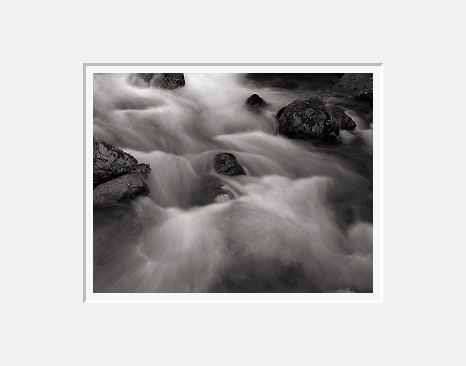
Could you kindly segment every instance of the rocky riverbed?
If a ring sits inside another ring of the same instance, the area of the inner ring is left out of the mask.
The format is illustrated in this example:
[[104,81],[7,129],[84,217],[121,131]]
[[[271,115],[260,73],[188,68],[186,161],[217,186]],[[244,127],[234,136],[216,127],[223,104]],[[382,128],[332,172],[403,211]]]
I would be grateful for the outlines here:
[[95,79],[94,142],[94,285],[99,292],[173,292],[273,292],[278,291],[323,292],[346,291],[366,292],[372,290],[372,74],[347,74],[263,75],[117,74]]

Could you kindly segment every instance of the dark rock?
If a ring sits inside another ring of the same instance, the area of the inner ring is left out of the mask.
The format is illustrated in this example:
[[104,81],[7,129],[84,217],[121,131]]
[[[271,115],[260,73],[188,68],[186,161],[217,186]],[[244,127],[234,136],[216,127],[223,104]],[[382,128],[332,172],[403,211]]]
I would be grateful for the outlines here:
[[337,96],[343,96],[353,98],[359,98],[364,100],[373,101],[373,74],[369,73],[345,73],[340,79],[333,87],[333,94]]
[[120,149],[102,140],[95,140],[93,148],[94,152],[93,163],[93,181],[94,187],[105,182],[127,173],[139,163],[134,157]]
[[236,158],[233,154],[227,153],[220,153],[215,156],[214,168],[218,173],[226,175],[244,175],[246,174],[244,169],[238,162]]
[[330,141],[336,141],[339,133],[339,127],[337,123],[333,121],[329,112],[326,107],[322,98],[318,96],[313,96],[305,100],[296,100],[287,105],[283,110],[279,111],[279,133],[288,137],[295,139]]
[[253,94],[252,96],[247,99],[246,103],[251,106],[255,106],[255,107],[263,105],[265,103],[263,99],[257,94]]
[[130,171],[130,173],[146,174],[152,171],[149,165],[147,164],[139,164],[137,165],[132,167]]
[[133,198],[138,195],[143,194],[148,194],[149,190],[142,178],[140,174],[136,174],[132,173],[123,175],[112,180],[99,185],[93,190],[93,201],[95,205],[102,205],[120,202]]
[[338,107],[334,106],[327,106],[327,108],[331,115],[333,121],[335,121],[338,125],[340,129],[350,130],[354,130],[357,126],[355,122],[349,116],[345,114],[344,110]]
[[172,90],[185,85],[185,79],[183,73],[142,73],[137,74],[137,76],[152,86],[158,87],[164,89]]
[[[220,174],[233,176],[242,175],[246,175],[244,168],[239,164],[235,156],[229,153],[220,153],[215,156],[214,167],[216,172]],[[205,188],[206,196],[209,201],[208,203],[215,202],[225,202],[234,198],[234,194],[228,189],[221,180],[215,177],[211,177],[206,181]]]
[[158,77],[157,75],[153,78],[154,82],[154,86],[166,89],[172,90],[185,85],[184,73],[165,73],[163,74],[158,74]]
[[94,187],[93,199],[96,206],[123,201],[145,193],[149,193],[147,186],[143,180],[141,175],[151,172],[149,164],[138,164],[137,159],[120,149],[104,141],[94,139],[93,179]]
[[[227,201],[234,198],[234,194],[230,191],[228,187],[218,176],[212,174],[208,174],[203,177],[198,194],[196,195],[195,202],[196,205],[204,205],[216,202],[218,203]],[[214,168],[217,173],[230,176],[245,175],[246,173],[243,167],[238,162],[235,156],[229,153],[220,153],[215,156],[214,161]]]

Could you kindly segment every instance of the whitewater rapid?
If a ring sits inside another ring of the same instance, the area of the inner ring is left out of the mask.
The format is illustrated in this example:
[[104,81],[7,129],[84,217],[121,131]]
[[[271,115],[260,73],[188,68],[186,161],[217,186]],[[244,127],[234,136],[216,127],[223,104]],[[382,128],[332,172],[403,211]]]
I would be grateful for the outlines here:
[[[129,74],[99,74],[94,79],[94,137],[114,144],[151,166],[152,172],[145,179],[151,193],[119,209],[94,211],[94,292],[372,292],[372,131],[369,123],[352,111],[354,119],[361,119],[354,133],[342,132],[342,145],[328,149],[277,135],[276,112],[292,100],[314,94],[313,90],[292,90],[258,87],[239,74],[185,74],[186,86],[170,91],[146,87]],[[247,172],[247,176],[223,176],[213,172],[213,159],[219,152],[231,152]],[[234,199],[210,203],[202,199],[207,177],[217,177],[232,192]],[[268,103],[261,112],[245,108],[245,101],[253,92],[258,94]]]

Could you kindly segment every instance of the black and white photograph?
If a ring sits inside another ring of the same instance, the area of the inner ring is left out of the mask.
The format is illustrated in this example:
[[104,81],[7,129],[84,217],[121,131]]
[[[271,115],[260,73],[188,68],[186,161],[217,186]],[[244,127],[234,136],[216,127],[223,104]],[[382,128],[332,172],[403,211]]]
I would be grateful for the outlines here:
[[374,99],[381,95],[374,88],[373,72],[323,72],[310,68],[310,72],[222,72],[145,73],[135,72],[93,72],[92,77],[92,145],[92,261],[92,293],[319,293],[372,294],[374,290],[374,212],[374,163],[377,170],[379,162],[374,160]]
[[1,237],[0,366],[303,366],[466,366],[464,347],[466,255],[464,224],[466,202],[464,165],[466,126],[462,111],[465,97],[464,6],[461,2],[369,1],[185,1],[2,1],[1,64],[2,166]]

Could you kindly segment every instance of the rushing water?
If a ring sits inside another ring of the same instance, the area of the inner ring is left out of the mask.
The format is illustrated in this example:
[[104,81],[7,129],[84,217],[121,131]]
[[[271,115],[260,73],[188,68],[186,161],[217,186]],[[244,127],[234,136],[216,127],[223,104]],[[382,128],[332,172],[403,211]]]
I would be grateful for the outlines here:
[[[329,81],[298,83],[293,75],[256,78],[238,74],[185,74],[186,86],[173,90],[163,90],[149,87],[131,75],[121,74],[101,74],[94,77],[94,136],[118,146],[134,156],[142,163],[150,164],[152,171],[145,179],[151,193],[119,207],[94,210],[94,292],[372,292],[372,117],[355,104],[333,98],[328,92]],[[342,144],[334,146],[317,146],[308,142],[293,140],[277,135],[276,111],[293,100],[319,93],[327,102],[339,102],[359,125],[354,132],[341,131]],[[220,152],[231,152],[247,172],[246,176],[220,176],[213,171],[214,156]],[[207,179],[216,176],[234,195],[234,199],[219,199],[212,203],[204,199]],[[258,111],[245,108],[245,100],[254,93],[258,94],[268,103]]]

